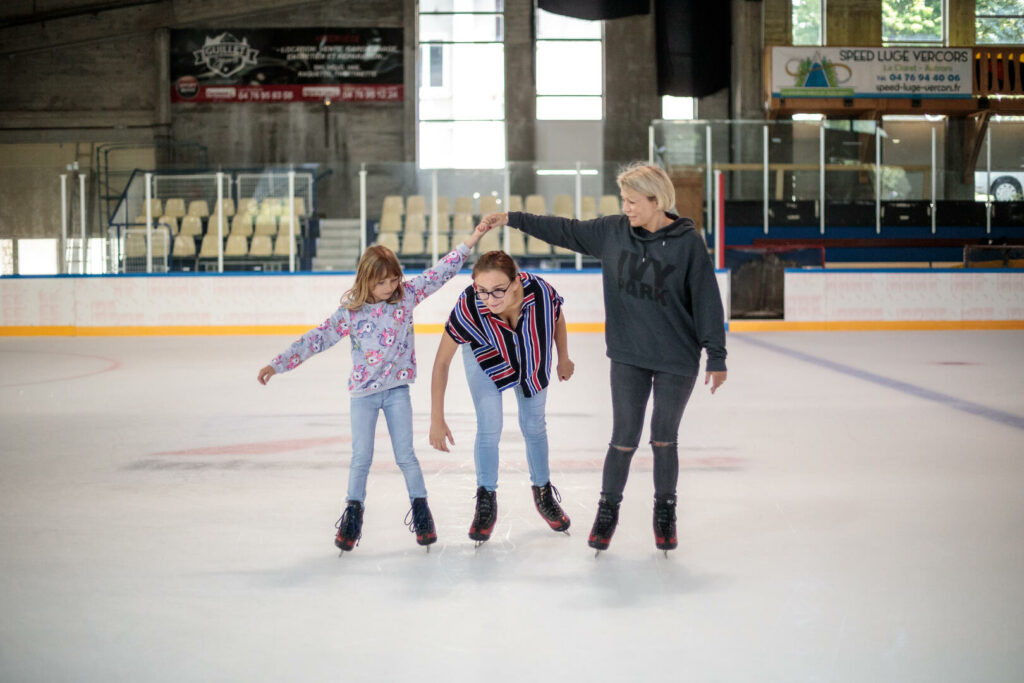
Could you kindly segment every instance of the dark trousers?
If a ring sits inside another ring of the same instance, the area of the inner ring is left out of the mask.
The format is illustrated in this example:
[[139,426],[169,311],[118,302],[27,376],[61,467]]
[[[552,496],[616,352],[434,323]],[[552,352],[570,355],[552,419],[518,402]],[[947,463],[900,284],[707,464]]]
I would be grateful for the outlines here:
[[678,478],[678,429],[683,413],[696,381],[696,377],[686,377],[637,367],[612,360],[610,373],[613,413],[613,433],[604,464],[602,486],[602,495],[611,502],[619,503],[627,480],[632,457],[638,447],[645,416],[647,403],[653,389],[654,399],[650,433],[654,458],[654,483],[656,496],[674,495]]

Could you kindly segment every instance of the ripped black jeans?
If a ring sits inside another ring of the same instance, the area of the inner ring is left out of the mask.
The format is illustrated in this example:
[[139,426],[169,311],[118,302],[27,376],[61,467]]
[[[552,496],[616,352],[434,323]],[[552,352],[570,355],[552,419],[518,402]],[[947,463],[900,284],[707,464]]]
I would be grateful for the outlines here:
[[654,459],[654,484],[656,496],[674,495],[678,478],[678,431],[682,416],[697,379],[638,367],[612,360],[610,373],[613,411],[613,434],[603,467],[602,494],[608,501],[616,504],[621,501],[632,458],[639,444],[645,416],[647,403],[653,389],[654,398],[651,425],[651,440]]

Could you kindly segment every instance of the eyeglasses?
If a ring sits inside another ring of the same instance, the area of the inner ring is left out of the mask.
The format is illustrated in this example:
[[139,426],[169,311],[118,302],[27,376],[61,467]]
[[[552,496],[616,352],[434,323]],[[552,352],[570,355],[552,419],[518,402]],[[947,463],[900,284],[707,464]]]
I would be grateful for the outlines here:
[[512,284],[511,280],[509,284],[502,288],[496,288],[490,291],[482,290],[476,287],[475,289],[477,296],[482,300],[486,300],[491,297],[495,300],[500,300],[504,298],[508,290]]

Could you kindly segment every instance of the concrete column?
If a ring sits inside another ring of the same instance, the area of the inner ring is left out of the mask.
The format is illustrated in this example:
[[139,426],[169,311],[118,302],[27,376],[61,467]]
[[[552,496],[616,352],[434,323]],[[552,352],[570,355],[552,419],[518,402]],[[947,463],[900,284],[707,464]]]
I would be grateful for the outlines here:
[[948,0],[948,7],[949,16],[947,18],[949,46],[973,46],[976,41],[975,19],[976,5],[976,0]]
[[505,7],[505,105],[506,127],[506,152],[508,161],[534,160],[537,156],[536,143],[536,94],[533,2],[506,2]]
[[605,21],[605,98],[604,155],[606,162],[621,162],[647,158],[648,142],[648,125],[652,120],[662,118],[661,101],[657,88],[654,12],[649,14]]
[[154,31],[154,42],[156,73],[155,81],[156,85],[154,120],[154,137],[169,138],[171,129],[170,75],[169,54],[170,45],[168,28],[159,28]]
[[829,45],[844,46],[880,46],[882,41],[881,4],[880,0],[830,0],[826,4],[826,37]]

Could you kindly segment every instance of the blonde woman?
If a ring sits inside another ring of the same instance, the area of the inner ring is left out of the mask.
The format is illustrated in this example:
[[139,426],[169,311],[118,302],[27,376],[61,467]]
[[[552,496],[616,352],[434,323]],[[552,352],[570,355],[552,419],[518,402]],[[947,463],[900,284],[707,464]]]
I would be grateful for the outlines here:
[[699,373],[702,348],[706,353],[705,381],[713,394],[726,379],[724,313],[713,267],[704,241],[691,219],[672,214],[676,192],[667,174],[657,166],[635,162],[617,176],[624,213],[585,221],[515,212],[489,214],[481,222],[492,228],[508,224],[531,236],[600,259],[602,266],[607,355],[611,360],[611,386],[613,410],[612,435],[604,462],[601,493],[596,517],[588,542],[597,552],[607,549],[617,524],[620,505],[633,454],[639,446],[647,402],[653,392],[651,443],[654,459],[654,531],[656,547],[666,552],[676,547],[676,489],[678,477],[678,431],[682,416]]

